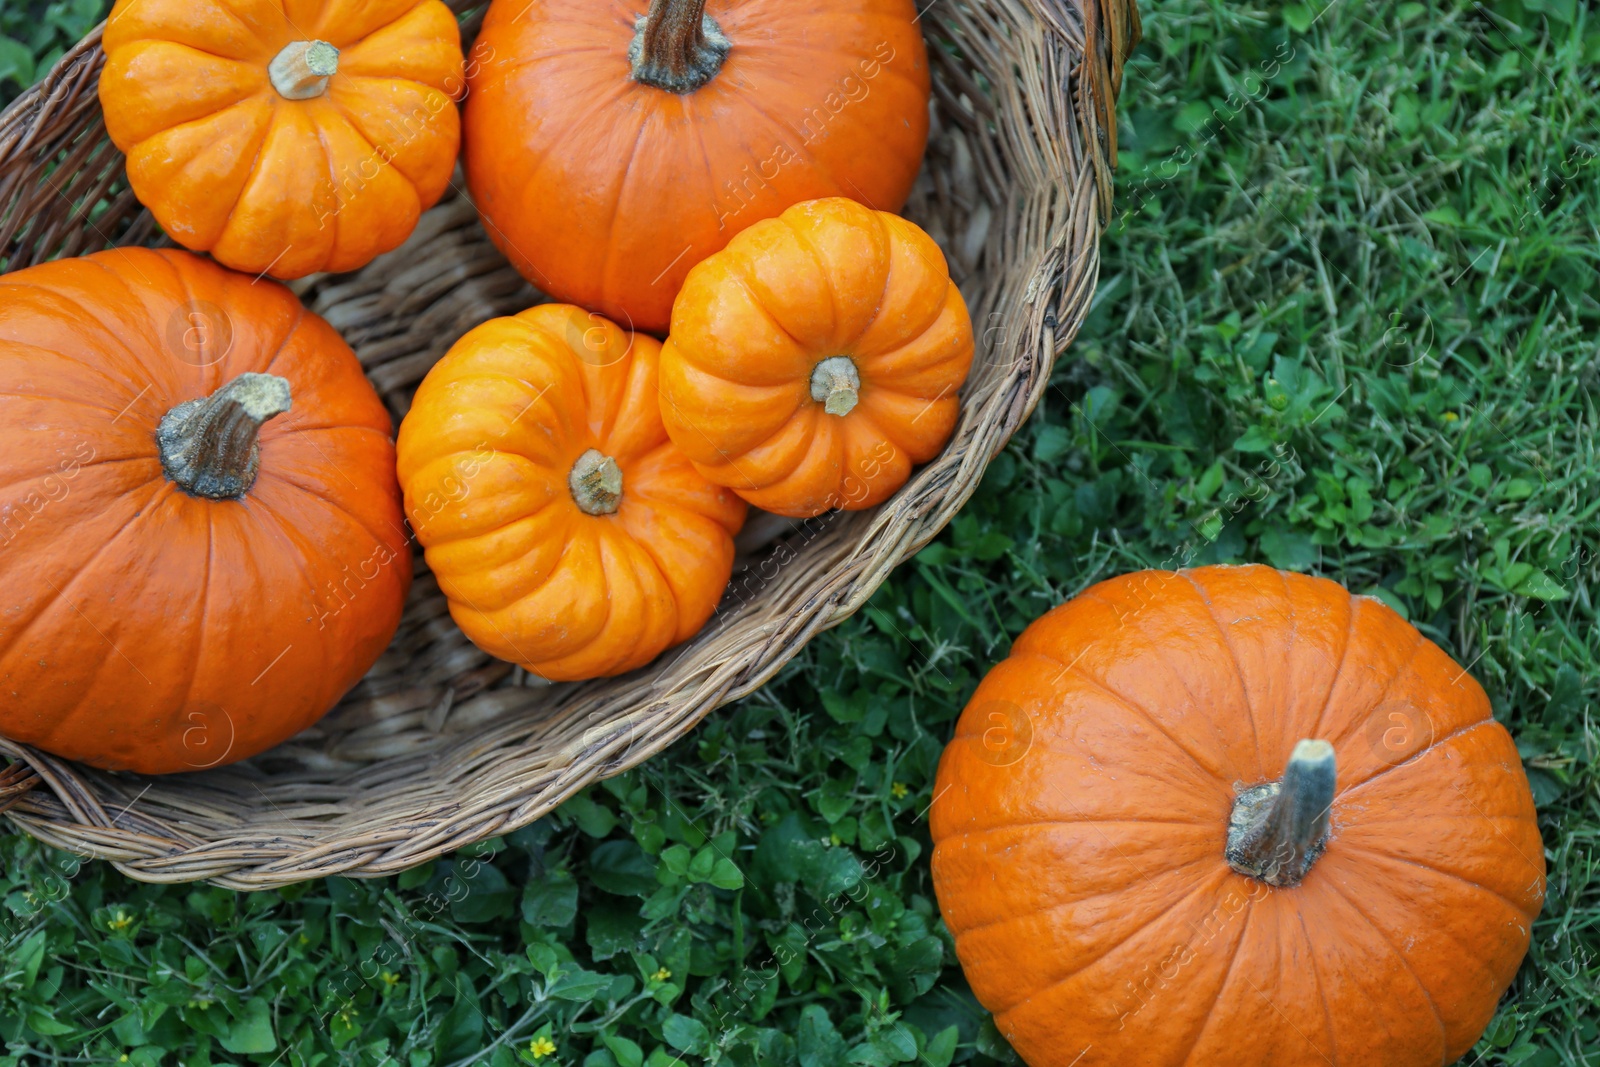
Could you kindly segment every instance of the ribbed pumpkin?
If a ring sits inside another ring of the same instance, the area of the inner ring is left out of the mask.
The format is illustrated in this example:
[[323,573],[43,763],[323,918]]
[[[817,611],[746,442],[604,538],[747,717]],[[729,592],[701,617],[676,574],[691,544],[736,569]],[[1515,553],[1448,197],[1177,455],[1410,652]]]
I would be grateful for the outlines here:
[[733,540],[747,508],[735,495],[704,481],[666,436],[657,406],[658,343],[570,305],[543,305],[480,325],[462,337],[426,376],[398,435],[399,474],[407,513],[459,626],[481,648],[551,680],[571,680],[616,674],[638,667],[697,632],[713,612],[732,572]]
[[954,429],[962,386],[974,355],[968,312],[937,245],[913,223],[840,197],[803,203],[752,227],[692,270],[674,306],[672,331],[662,353],[662,406],[668,432],[703,474],[765,510],[806,518],[834,508],[860,510],[880,503],[906,482],[912,467],[936,456]]
[[445,189],[455,164],[460,135],[456,102],[465,89],[458,25],[441,0],[118,0],[103,31],[106,62],[98,87],[108,134],[127,157],[127,174],[135,194],[174,240],[238,270],[288,279],[319,271],[350,271],[400,244]]
[[49,263],[0,277],[0,708],[0,734],[99,767],[157,773],[216,766],[260,752],[313,723],[370,668],[397,628],[412,569],[393,470],[391,420],[347,344],[282,286],[231,273],[190,253],[129,248]]
[[552,296],[600,311],[628,328],[665,332],[674,296],[690,268],[746,227],[805,199],[843,195],[887,211],[902,207],[919,168],[928,130],[930,74],[912,0],[710,0],[655,0],[641,19],[642,3],[613,0],[494,0],[477,42],[466,111],[464,158],[470,190],[491,237],[522,274]]
[[1096,585],[1032,624],[978,687],[940,764],[932,813],[934,887],[968,980],[1004,1035],[1032,1067],[1179,1067],[1436,1067],[1456,1061],[1481,1035],[1524,955],[1543,899],[1545,862],[1532,799],[1516,748],[1476,681],[1380,600],[1351,595],[1331,581],[1251,566],[1128,574]]

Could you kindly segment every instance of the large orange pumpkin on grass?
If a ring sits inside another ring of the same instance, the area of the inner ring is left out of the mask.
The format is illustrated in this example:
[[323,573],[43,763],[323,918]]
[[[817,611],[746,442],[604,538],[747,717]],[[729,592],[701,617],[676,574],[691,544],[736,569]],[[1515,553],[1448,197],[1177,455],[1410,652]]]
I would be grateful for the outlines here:
[[1475,680],[1390,608],[1325,580],[1251,566],[1130,574],[1098,584],[1031,625],[976,690],[940,765],[932,813],[934,887],[969,982],[1005,1036],[1032,1067],[1369,1067],[1440,1067],[1468,1052],[1486,1026],[1526,952],[1544,894],[1545,856],[1518,751]]
[[281,285],[236,275],[190,253],[129,248],[54,262],[0,276],[0,695],[0,735],[99,767],[157,773],[215,766],[257,753],[311,725],[367,671],[396,631],[412,569],[392,466],[391,419],[346,343]]
[[974,348],[970,319],[938,245],[913,223],[840,197],[794,205],[777,218],[758,223],[691,271],[674,307],[671,333],[662,353],[662,409],[670,436],[708,479],[731,488],[758,507],[787,516],[809,517],[834,508],[857,510],[876,506],[906,482],[912,467],[938,454],[954,427]]
[[174,240],[238,270],[288,279],[319,271],[349,271],[398,246],[445,190],[455,164],[460,135],[456,102],[465,89],[458,25],[444,2],[432,0],[118,0],[103,31],[106,62],[98,87],[108,133],[127,158],[127,176],[136,195]]
[[621,673],[642,665],[699,630],[713,612],[731,574],[736,534],[747,510],[739,497],[704,480],[668,439],[659,415],[657,392],[659,342],[569,305],[543,305],[480,325],[461,338],[422,381],[398,437],[398,468],[407,512],[457,624],[479,647],[549,680],[572,680]]
[[628,328],[665,332],[674,296],[690,268],[746,227],[805,199],[845,195],[877,209],[899,210],[920,167],[928,129],[929,71],[913,0],[655,0],[641,19],[642,3],[619,0],[494,0],[475,46],[465,116],[465,162],[469,186],[490,236],[524,277],[555,297],[598,310]]

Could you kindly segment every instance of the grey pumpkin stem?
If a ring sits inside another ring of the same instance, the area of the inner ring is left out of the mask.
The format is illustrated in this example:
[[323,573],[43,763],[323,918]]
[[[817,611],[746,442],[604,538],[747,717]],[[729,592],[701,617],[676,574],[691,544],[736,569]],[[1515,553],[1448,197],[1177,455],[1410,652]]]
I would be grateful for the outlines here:
[[1306,739],[1296,743],[1282,780],[1245,788],[1237,796],[1230,820],[1225,858],[1234,870],[1280,888],[1300,884],[1325,849],[1330,830],[1330,813],[1336,786],[1336,761],[1333,746],[1324,740]]
[[858,403],[861,384],[859,372],[855,364],[848,356],[831,356],[815,365],[810,381],[810,395],[816,402],[823,403],[827,414],[839,416],[847,415]]
[[339,52],[333,45],[322,41],[295,41],[285,46],[268,65],[269,80],[281,97],[293,100],[314,99],[325,91],[329,78],[337,73]]
[[156,434],[162,468],[168,477],[191,495],[217,500],[239,499],[253,486],[259,467],[259,430],[266,421],[291,409],[291,393],[288,381],[276,375],[244,372],[209,396],[187,401],[172,408],[162,419]]
[[652,0],[648,14],[636,20],[636,33],[628,52],[632,78],[643,84],[678,94],[692,93],[713,79],[719,71],[732,45],[715,19],[704,13],[705,0]]
[[596,449],[589,449],[575,462],[569,474],[569,487],[576,504],[586,514],[596,516],[615,513],[619,509],[623,486],[622,472],[615,460]]

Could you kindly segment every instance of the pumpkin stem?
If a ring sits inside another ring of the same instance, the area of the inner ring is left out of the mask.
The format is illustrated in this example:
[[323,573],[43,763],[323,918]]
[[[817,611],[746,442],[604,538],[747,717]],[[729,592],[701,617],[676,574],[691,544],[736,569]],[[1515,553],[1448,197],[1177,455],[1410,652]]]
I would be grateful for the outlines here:
[[731,43],[715,20],[704,12],[705,0],[652,0],[649,12],[636,21],[636,33],[628,52],[633,80],[677,95],[692,93],[715,77],[731,48]]
[[596,449],[589,449],[574,463],[569,476],[569,485],[573,498],[580,510],[594,516],[612,514],[618,510],[622,493],[622,472],[615,460]]
[[243,373],[209,396],[175,405],[163,418],[156,433],[162,466],[167,476],[191,495],[218,500],[239,499],[253,486],[259,467],[259,430],[267,420],[291,409],[290,385],[283,377],[258,373]]
[[1334,748],[1324,740],[1307,739],[1297,742],[1281,782],[1271,782],[1243,789],[1238,795],[1230,818],[1226,857],[1232,869],[1277,887],[1297,886],[1324,850],[1329,836],[1329,814],[1335,794],[1336,766]]
[[331,76],[337,72],[339,52],[333,45],[322,41],[296,41],[285,46],[269,64],[268,73],[273,86],[282,97],[293,100],[311,99],[323,93]]
[[857,367],[849,357],[840,355],[827,358],[818,363],[814,369],[810,381],[810,392],[813,400],[824,404],[826,413],[838,416],[845,416],[858,404],[861,381]]

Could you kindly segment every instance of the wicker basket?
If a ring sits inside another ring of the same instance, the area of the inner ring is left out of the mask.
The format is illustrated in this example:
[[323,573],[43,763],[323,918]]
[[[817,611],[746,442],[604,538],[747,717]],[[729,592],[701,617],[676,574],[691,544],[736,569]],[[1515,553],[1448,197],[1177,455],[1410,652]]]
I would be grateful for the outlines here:
[[[0,805],[19,828],[53,845],[109,861],[134,878],[150,881],[208,880],[241,890],[274,887],[317,876],[388,874],[533,821],[589,782],[624,771],[667,746],[714,708],[758,688],[813,636],[856,611],[895,566],[935,536],[972,493],[987,464],[1031,411],[1088,308],[1098,270],[1097,242],[1110,210],[1115,145],[1114,98],[1140,23],[1132,0],[931,0],[922,18],[933,69],[934,118],[927,158],[906,213],[939,240],[972,311],[979,344],[959,423],[949,447],[881,508],[794,525],[761,515],[742,534],[734,583],[717,614],[698,637],[631,675],[593,682],[549,686],[475,649],[456,628],[422,559],[399,634],[369,675],[318,725],[259,757],[225,768],[156,779],[97,771],[0,739],[0,752],[15,762],[0,775]],[[541,299],[491,246],[464,195],[454,192],[425,216],[407,244],[353,274],[305,278],[293,288],[350,342],[397,418],[407,410],[414,387],[455,338],[485,319],[518,311]],[[119,244],[161,244],[165,238],[123,182],[123,157],[107,139],[95,91],[103,57],[97,28],[0,117],[0,251],[9,270]]]

